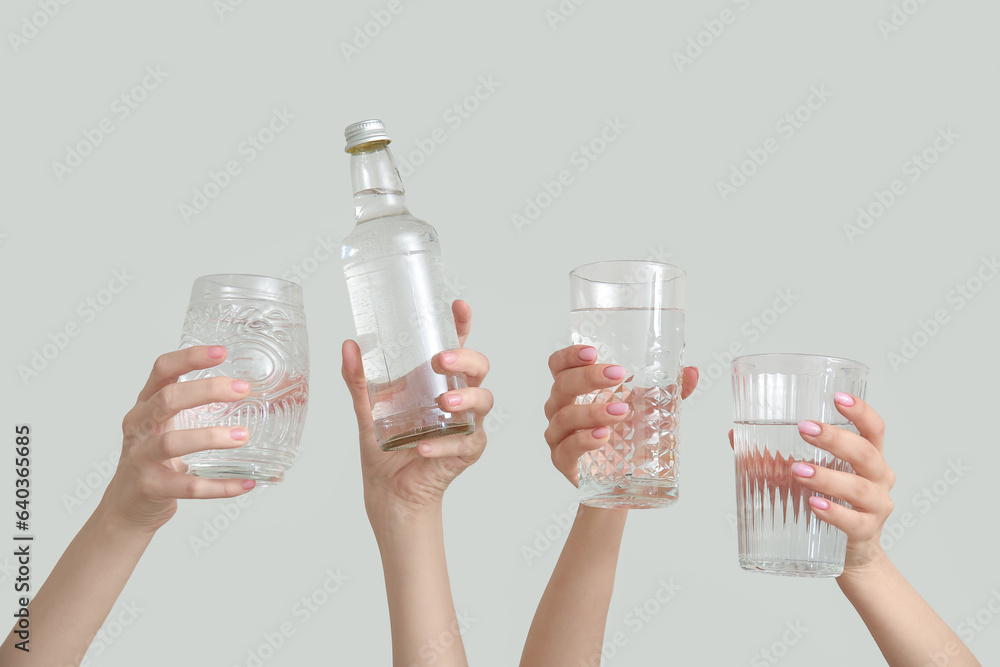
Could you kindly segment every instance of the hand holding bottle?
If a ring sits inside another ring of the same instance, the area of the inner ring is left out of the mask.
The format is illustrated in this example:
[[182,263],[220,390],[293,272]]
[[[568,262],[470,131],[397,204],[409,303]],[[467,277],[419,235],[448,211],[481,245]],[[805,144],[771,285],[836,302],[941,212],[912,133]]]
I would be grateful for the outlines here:
[[[439,373],[465,373],[469,387],[446,392],[437,398],[438,407],[445,412],[472,410],[475,416],[475,431],[470,435],[455,435],[419,442],[415,448],[386,452],[380,449],[374,436],[369,399],[358,346],[354,341],[345,341],[343,348],[343,376],[351,393],[359,428],[366,507],[374,525],[378,513],[403,509],[416,512],[440,505],[444,493],[450,482],[481,456],[486,444],[486,436],[482,428],[483,420],[493,406],[492,394],[480,386],[489,370],[489,363],[485,355],[463,347],[440,353],[434,357],[434,369]],[[463,301],[455,301],[452,307],[460,344],[464,344],[471,328],[471,308]]]

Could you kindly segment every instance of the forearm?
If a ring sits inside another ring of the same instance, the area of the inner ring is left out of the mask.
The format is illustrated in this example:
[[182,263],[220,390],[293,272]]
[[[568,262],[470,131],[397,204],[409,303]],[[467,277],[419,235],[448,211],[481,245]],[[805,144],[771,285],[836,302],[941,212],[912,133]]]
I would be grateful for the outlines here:
[[467,663],[451,592],[445,557],[441,510],[440,506],[420,513],[381,511],[370,514],[381,554],[390,616],[394,666],[431,665],[442,667],[465,667]]
[[890,667],[905,667],[935,663],[933,656],[946,656],[948,667],[968,667],[981,665],[971,652],[951,629],[905,579],[883,552],[873,562],[860,571],[846,572],[837,579],[838,585],[864,621]]
[[154,533],[129,530],[111,521],[101,504],[68,547],[43,585],[33,597],[29,606],[30,638],[27,652],[14,646],[21,640],[13,631],[0,648],[0,663],[6,667],[58,667],[78,665],[149,543]]
[[626,510],[597,509],[581,505],[567,540],[539,604],[530,628],[520,663],[522,667],[585,664],[598,663],[613,589],[615,573],[627,514]]

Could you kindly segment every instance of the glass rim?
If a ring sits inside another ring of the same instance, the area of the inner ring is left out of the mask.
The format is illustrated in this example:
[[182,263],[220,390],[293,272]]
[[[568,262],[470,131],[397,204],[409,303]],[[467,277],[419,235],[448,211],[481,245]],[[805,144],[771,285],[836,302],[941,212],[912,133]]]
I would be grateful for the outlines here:
[[593,283],[629,285],[634,284],[650,284],[651,280],[641,281],[633,280],[629,281],[602,279],[595,276],[585,276],[585,270],[596,270],[617,267],[624,269],[628,267],[653,267],[665,269],[664,274],[660,281],[665,282],[679,278],[686,278],[686,271],[680,267],[676,265],[650,260],[606,260],[604,261],[594,262],[578,266],[570,271],[569,277]]
[[257,274],[222,273],[205,275],[196,278],[192,284],[191,299],[219,297],[242,298],[264,298],[270,300],[284,301],[293,305],[302,306],[303,292],[301,285],[285,279]]
[[735,372],[739,363],[757,360],[763,361],[768,359],[809,360],[831,362],[840,367],[851,367],[870,372],[870,367],[865,363],[846,358],[827,355],[804,353],[760,353],[756,354],[744,355],[732,359],[732,367]]

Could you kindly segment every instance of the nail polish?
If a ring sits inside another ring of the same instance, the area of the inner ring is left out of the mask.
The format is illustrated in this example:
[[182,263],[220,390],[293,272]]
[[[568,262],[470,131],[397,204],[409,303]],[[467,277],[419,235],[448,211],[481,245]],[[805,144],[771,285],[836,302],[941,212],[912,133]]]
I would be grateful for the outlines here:
[[596,439],[602,439],[608,437],[610,434],[610,429],[606,427],[601,427],[592,431],[592,436]]
[[821,498],[817,496],[811,496],[809,500],[810,505],[815,508],[820,510],[824,510],[829,509],[830,503],[825,499]]
[[626,371],[623,367],[619,366],[610,366],[604,369],[604,374],[606,378],[615,380],[619,380],[623,379],[626,375]]
[[231,387],[233,391],[240,393],[246,392],[249,388],[249,383],[244,380],[232,380]]
[[584,347],[578,351],[578,358],[583,361],[591,362],[596,360],[597,356],[597,352],[595,348],[591,347]]
[[208,349],[208,354],[209,358],[215,359],[219,359],[225,356],[226,352],[226,348],[222,346],[210,346]]
[[249,437],[249,433],[247,429],[242,427],[236,427],[231,429],[230,433],[231,439],[238,441],[247,439]]
[[457,355],[453,352],[442,352],[439,357],[442,363],[447,364],[453,364],[457,359]]
[[800,433],[811,436],[817,436],[823,431],[820,425],[814,422],[806,420],[798,423],[798,428]]
[[815,474],[815,469],[810,465],[800,462],[796,462],[791,465],[791,472],[795,475],[800,477],[809,478],[813,477]]
[[627,413],[629,409],[627,403],[609,403],[606,409],[608,413],[615,416],[619,416],[623,415]]
[[855,405],[855,401],[853,397],[848,394],[841,392],[836,392],[834,396],[835,402],[843,406],[848,407],[852,407]]

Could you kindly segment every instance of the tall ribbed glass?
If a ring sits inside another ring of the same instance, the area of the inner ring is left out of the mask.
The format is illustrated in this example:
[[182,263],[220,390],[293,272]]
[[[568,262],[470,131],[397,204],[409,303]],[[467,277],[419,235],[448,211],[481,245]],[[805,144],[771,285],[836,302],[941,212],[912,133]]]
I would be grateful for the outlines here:
[[799,484],[789,468],[796,461],[840,471],[854,473],[849,464],[809,444],[801,437],[797,425],[802,419],[820,422],[858,432],[835,408],[834,392],[845,392],[864,399],[869,367],[846,359],[802,354],[766,354],[740,357],[733,361],[734,425],[739,558],[742,569],[783,575],[821,577],[839,576],[843,570],[847,543],[846,535],[814,514],[808,500],[811,495],[816,495],[849,507],[846,502],[810,491]]
[[185,374],[180,382],[215,376],[224,376],[249,381],[252,390],[247,397],[233,403],[216,403],[181,411],[174,420],[177,429],[213,426],[242,426],[249,430],[249,441],[240,448],[199,452],[183,457],[189,474],[209,478],[254,479],[261,485],[279,483],[294,462],[306,415],[308,396],[309,355],[301,286],[287,281],[261,276],[231,274],[204,276],[195,281],[182,332],[181,349],[197,345],[221,345],[227,348],[226,360],[217,366]]
[[581,503],[597,507],[637,509],[663,507],[673,504],[678,498],[677,446],[682,386],[684,335],[684,271],[675,266],[653,262],[613,261],[580,266],[570,274],[572,343],[594,346],[598,353],[597,363],[621,365],[628,373],[620,384],[579,397],[577,404],[617,402],[627,403],[630,409],[625,420],[613,426],[609,441],[599,449],[584,454],[578,461]]

